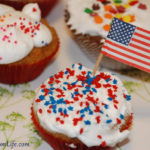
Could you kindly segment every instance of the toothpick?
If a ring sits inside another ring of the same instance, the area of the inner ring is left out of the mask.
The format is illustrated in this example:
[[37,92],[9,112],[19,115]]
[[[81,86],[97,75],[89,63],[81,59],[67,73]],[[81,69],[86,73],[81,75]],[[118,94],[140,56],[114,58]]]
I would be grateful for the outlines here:
[[100,63],[101,63],[103,56],[103,55],[104,54],[100,53],[96,62],[95,66],[93,70],[93,74],[92,72],[93,76],[94,76]]

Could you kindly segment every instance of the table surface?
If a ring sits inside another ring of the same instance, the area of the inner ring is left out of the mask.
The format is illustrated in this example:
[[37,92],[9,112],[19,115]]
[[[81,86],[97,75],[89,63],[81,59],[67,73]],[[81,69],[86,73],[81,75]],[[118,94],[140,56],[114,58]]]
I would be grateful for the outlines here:
[[[8,150],[13,148],[13,150],[52,150],[52,148],[43,140],[38,136],[36,131],[33,126],[32,122],[30,118],[30,110],[31,104],[34,98],[36,88],[40,86],[49,76],[65,68],[70,66],[75,63],[81,63],[89,68],[93,68],[95,64],[90,58],[86,56],[84,52],[82,52],[76,43],[72,39],[68,33],[66,26],[64,22],[64,16],[65,0],[60,0],[59,2],[52,11],[47,17],[48,22],[53,26],[54,26],[60,38],[61,45],[59,52],[57,56],[49,65],[40,76],[33,81],[27,83],[14,86],[0,84],[0,150]],[[120,77],[124,83],[129,92],[132,96],[132,101],[134,113],[134,121],[132,130],[129,138],[115,148],[117,150],[139,150],[143,149],[148,150],[150,149],[150,141],[149,143],[150,135],[150,82],[146,82],[139,80],[117,73],[116,74]],[[8,146],[2,146],[2,143],[6,143],[8,140]],[[100,69],[106,71],[108,69],[102,68]]]

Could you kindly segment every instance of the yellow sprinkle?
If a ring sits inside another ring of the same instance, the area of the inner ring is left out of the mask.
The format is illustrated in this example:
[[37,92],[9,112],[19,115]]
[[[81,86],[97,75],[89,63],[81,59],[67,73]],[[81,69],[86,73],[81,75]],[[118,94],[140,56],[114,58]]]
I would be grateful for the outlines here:
[[131,20],[131,16],[129,15],[125,15],[127,16],[123,16],[123,21],[129,23]]
[[128,4],[129,3],[137,0],[128,0]]
[[114,16],[119,19],[122,18],[122,13],[119,13]]
[[123,7],[127,8],[132,7],[128,4],[124,4]]
[[118,3],[113,3],[113,5],[118,6],[122,5]]

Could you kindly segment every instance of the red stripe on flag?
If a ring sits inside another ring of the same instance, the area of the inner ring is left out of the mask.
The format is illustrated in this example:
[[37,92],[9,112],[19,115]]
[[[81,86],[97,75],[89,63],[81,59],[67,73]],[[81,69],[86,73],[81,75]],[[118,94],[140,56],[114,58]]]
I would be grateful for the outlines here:
[[107,40],[104,42],[114,46],[127,51],[129,52],[137,55],[145,58],[150,59],[150,56],[149,56],[142,54],[142,50],[141,53],[133,50],[120,45],[112,42],[108,40]]
[[130,43],[129,46],[130,46],[143,51],[146,52],[150,53],[150,50],[147,49],[137,45]]
[[143,59],[139,59],[134,57],[121,52],[115,50],[105,45],[102,47],[105,48],[110,51],[125,57],[136,61],[142,63],[146,65],[149,65],[150,67],[150,63],[147,62],[142,60]]
[[133,34],[144,39],[149,40],[150,40],[150,37],[144,35],[136,32]]
[[108,56],[114,59],[124,63],[127,64],[128,64],[134,67],[138,68],[142,70],[150,73],[150,69],[148,69],[146,68],[131,62],[120,58],[116,56],[110,54],[104,51],[101,51],[101,53],[102,53],[107,56]]
[[146,33],[150,34],[150,31],[144,29],[139,27],[136,27],[136,29]]
[[130,40],[141,44],[146,46],[150,47],[150,44],[147,43],[137,39],[135,38],[133,38]]

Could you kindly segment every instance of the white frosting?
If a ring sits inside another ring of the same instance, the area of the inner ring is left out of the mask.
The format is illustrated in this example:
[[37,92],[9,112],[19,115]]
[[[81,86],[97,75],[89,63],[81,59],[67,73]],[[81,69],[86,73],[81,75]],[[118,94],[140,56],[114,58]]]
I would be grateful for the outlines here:
[[[129,130],[125,130],[122,132],[120,132],[120,127],[125,123],[124,116],[131,115],[132,111],[131,105],[129,101],[130,97],[127,93],[121,82],[116,76],[110,73],[106,73],[96,72],[96,79],[93,78],[91,74],[91,70],[80,65],[72,65],[72,68],[62,71],[46,80],[39,90],[33,105],[34,112],[36,112],[41,126],[48,131],[56,132],[64,134],[72,138],[76,137],[76,138],[80,139],[83,143],[89,147],[94,146],[99,146],[100,144],[104,145],[104,140],[107,146],[113,146],[117,143],[125,139],[129,135]],[[117,95],[114,97],[108,96],[108,92],[110,89],[113,91],[112,95]],[[82,119],[75,124],[75,118]],[[119,119],[121,123],[117,123],[117,119]],[[100,107],[99,108],[96,112],[96,107]],[[79,82],[79,78],[83,78]],[[117,87],[116,91],[113,89]],[[66,104],[68,100],[70,103]],[[99,135],[102,138],[98,138]],[[101,76],[99,80],[99,75]],[[87,106],[89,108],[87,111]],[[61,111],[63,112],[61,115]]]
[[22,11],[17,11],[10,7],[5,5],[0,5],[0,64],[6,64],[14,62],[20,60],[26,56],[31,52],[34,47],[42,47],[50,43],[52,39],[52,37],[51,33],[47,27],[43,24],[39,22],[41,18],[41,13],[39,7],[36,3],[32,3],[25,5]]
[[[76,29],[77,33],[80,33],[94,35],[102,35],[100,36],[106,37],[108,33],[108,31],[106,31],[103,29],[104,25],[110,25],[112,20],[112,19],[105,18],[104,15],[109,12],[104,11],[104,5],[100,2],[96,0],[68,0],[67,3],[68,7],[67,8],[70,14],[70,18],[67,24],[69,25],[73,25],[71,27],[71,29]],[[139,0],[139,3],[133,6],[126,8],[126,11],[122,14],[120,15],[124,16],[129,15],[135,16],[135,21],[131,22],[131,24],[150,30],[150,20],[147,18],[149,18],[150,10],[150,0]],[[103,20],[103,23],[99,24],[95,23],[93,17],[91,16],[87,13],[85,11],[86,8],[92,9],[93,4],[98,4],[100,7],[100,9],[95,11]],[[146,10],[140,9],[138,7],[140,3],[145,4],[146,4],[147,9]],[[130,0],[122,0],[122,1],[121,5],[128,4]],[[112,7],[116,9],[114,4],[114,0],[108,0],[112,3],[106,5],[112,5]],[[110,13],[114,16],[112,17],[116,17],[116,14]]]

